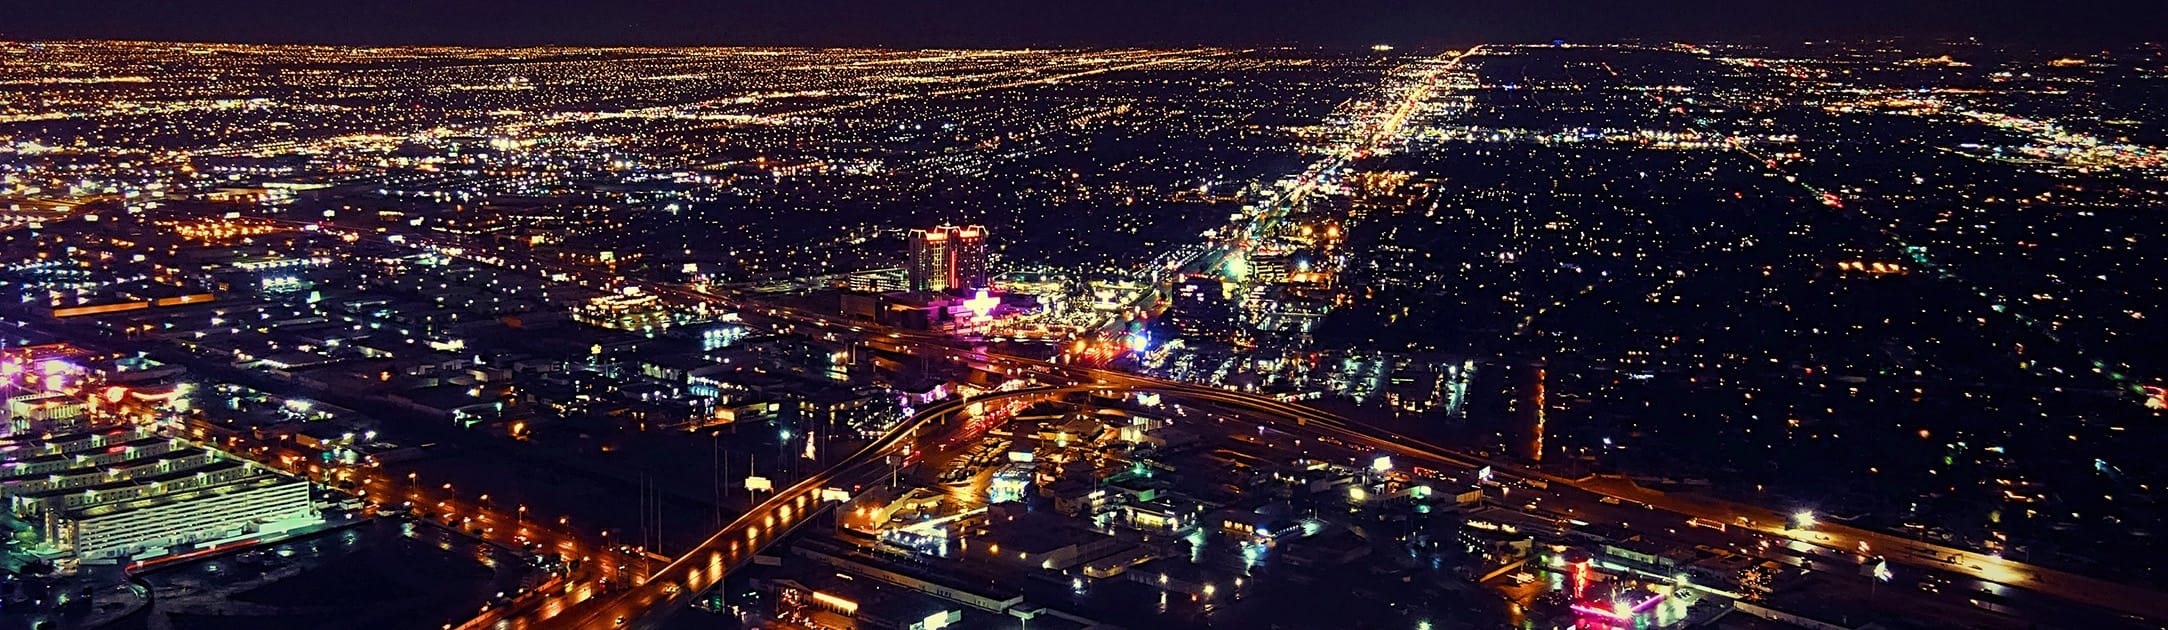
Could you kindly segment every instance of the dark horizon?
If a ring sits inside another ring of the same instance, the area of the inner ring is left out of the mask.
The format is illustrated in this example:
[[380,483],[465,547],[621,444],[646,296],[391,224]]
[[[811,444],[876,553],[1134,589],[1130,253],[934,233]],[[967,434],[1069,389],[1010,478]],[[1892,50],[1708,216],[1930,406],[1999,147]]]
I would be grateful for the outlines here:
[[601,1],[17,0],[0,13],[0,557],[0,628],[483,628],[655,630],[803,627],[1106,628],[1802,628],[1807,627],[2168,629],[2168,354],[2168,221],[2168,48],[2152,42],[2168,0],[2133,9],[1995,0],[1829,0],[1800,3],[1364,0],[1008,5],[983,0]]
[[1633,5],[1587,0],[1557,0],[1511,4],[1430,4],[1361,0],[1329,5],[1281,0],[1170,3],[1142,0],[1034,5],[973,0],[934,3],[849,0],[797,3],[547,0],[505,6],[472,0],[433,3],[393,0],[364,7],[243,0],[160,3],[143,0],[91,0],[15,7],[0,38],[26,40],[96,39],[345,45],[586,46],[658,46],[1085,47],[1201,45],[1236,46],[1349,46],[1385,43],[1406,47],[1458,47],[1480,42],[1661,40],[1750,41],[1862,40],[1895,37],[1932,40],[1975,38],[1992,45],[2120,46],[2157,39],[2157,25],[2168,21],[2168,3],[2102,2],[2077,6],[2008,0],[1966,3],[1949,0],[1859,1],[1743,5],[1712,0],[1670,0]]

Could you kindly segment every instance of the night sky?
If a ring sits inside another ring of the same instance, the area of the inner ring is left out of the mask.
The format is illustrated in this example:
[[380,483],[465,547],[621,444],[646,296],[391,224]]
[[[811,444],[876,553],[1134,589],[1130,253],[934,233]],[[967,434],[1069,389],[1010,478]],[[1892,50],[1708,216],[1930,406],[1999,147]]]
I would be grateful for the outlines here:
[[1942,0],[1796,0],[1788,2],[1730,2],[1715,0],[1497,0],[1473,3],[1454,0],[1217,0],[1113,0],[1043,3],[994,0],[803,0],[790,1],[696,0],[0,0],[0,39],[120,38],[200,41],[496,45],[575,44],[731,44],[943,46],[1273,44],[1455,46],[1476,42],[1622,39],[1772,39],[1977,36],[1988,42],[2086,46],[2168,39],[2168,1]]

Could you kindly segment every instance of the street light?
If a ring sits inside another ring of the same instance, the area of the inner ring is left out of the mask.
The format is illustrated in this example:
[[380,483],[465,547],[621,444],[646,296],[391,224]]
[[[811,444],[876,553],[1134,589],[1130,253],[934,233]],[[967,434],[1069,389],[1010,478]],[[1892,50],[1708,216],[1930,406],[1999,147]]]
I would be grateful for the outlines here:
[[1803,510],[1794,514],[1792,518],[1793,524],[1795,528],[1804,529],[1814,526],[1817,522],[1814,513],[1810,511]]

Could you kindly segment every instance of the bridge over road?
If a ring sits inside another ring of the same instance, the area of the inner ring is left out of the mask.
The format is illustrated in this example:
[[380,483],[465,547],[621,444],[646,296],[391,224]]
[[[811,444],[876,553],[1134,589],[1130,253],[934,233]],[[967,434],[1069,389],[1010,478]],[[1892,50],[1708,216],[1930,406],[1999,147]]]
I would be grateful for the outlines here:
[[644,583],[573,606],[541,604],[526,613],[490,625],[499,628],[575,629],[620,627],[649,628],[687,607],[697,595],[719,584],[727,574],[749,562],[754,554],[820,513],[822,489],[868,483],[883,477],[887,469],[885,458],[903,447],[941,436],[955,418],[971,416],[972,405],[1037,398],[1051,400],[1086,391],[1118,387],[1094,386],[1019,389],[972,398],[946,401],[924,409],[832,466],[778,491],[657,572]]

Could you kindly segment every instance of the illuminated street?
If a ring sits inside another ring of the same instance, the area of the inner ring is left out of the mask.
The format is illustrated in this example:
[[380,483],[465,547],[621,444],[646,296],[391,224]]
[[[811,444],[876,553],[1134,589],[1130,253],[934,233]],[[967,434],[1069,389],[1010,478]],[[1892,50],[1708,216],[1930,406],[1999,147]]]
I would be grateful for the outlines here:
[[0,490],[0,630],[937,628],[2124,629],[2168,624],[2164,436],[2168,221],[2168,57],[2152,32],[2161,9],[1841,2],[1829,6],[1377,3],[1208,7],[1176,3],[613,3],[118,6],[27,5],[0,24]]

